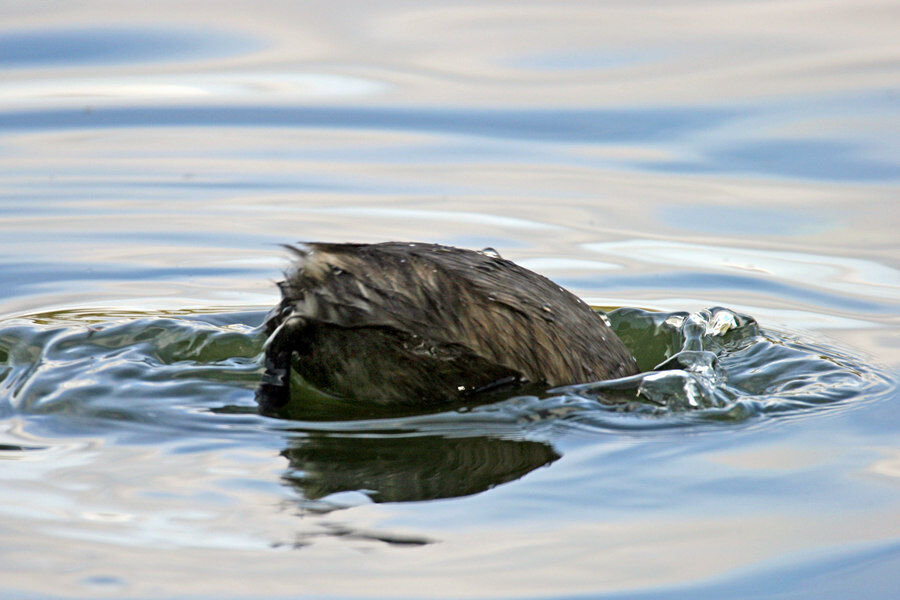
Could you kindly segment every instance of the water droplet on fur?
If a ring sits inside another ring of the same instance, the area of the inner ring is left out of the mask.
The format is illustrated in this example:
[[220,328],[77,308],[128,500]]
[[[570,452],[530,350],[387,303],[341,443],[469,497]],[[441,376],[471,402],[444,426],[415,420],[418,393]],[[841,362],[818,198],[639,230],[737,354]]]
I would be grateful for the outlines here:
[[555,321],[555,316],[552,309],[548,304],[541,305],[542,311],[542,316],[546,321],[551,322]]

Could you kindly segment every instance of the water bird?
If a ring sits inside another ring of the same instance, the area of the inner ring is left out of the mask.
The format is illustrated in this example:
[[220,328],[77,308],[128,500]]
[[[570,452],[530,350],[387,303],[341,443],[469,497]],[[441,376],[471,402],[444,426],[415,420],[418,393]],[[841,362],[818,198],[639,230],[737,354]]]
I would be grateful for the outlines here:
[[293,256],[284,280],[278,283],[283,300],[266,317],[265,372],[256,394],[262,412],[274,411],[289,403],[291,366],[314,388],[339,398],[384,405],[425,405],[456,401],[497,388],[530,382],[555,386],[623,377],[639,373],[635,359],[601,316],[584,302],[548,279],[499,256],[494,250],[476,251],[429,243],[390,242],[373,244],[347,243],[307,243],[286,247]]

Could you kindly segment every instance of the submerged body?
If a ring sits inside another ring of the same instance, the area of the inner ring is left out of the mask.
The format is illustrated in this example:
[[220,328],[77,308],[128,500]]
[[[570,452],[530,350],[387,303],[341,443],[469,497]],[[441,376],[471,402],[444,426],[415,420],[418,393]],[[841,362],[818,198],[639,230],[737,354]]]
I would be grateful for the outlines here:
[[379,244],[336,244],[314,243],[291,249],[297,258],[281,284],[282,301],[267,319],[266,373],[257,395],[263,410],[277,409],[289,400],[289,372],[292,364],[304,379],[320,390],[335,396],[380,404],[425,404],[456,400],[503,383],[530,382],[563,385],[628,376],[638,372],[634,358],[602,318],[585,303],[546,278],[499,257],[479,252],[432,244],[391,242]]

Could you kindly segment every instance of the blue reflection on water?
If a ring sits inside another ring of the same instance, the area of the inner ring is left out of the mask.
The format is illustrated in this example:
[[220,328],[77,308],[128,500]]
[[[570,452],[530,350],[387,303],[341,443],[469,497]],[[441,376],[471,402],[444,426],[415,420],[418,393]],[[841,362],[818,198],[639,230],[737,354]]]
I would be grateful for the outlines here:
[[746,143],[724,150],[718,159],[736,171],[766,172],[781,175],[817,179],[848,180],[892,180],[900,177],[898,165],[864,157],[864,149],[850,143],[828,140],[768,140]]
[[615,290],[643,289],[682,289],[687,290],[714,289],[744,290],[756,294],[801,300],[805,303],[821,305],[845,310],[875,314],[896,314],[897,308],[894,304],[874,302],[853,297],[805,288],[778,281],[755,277],[730,274],[691,271],[687,272],[660,273],[649,276],[645,273],[630,275],[614,275],[587,279],[581,278],[559,278],[559,282],[566,287],[589,289],[603,289],[605,294]]
[[225,55],[251,51],[260,48],[261,44],[246,37],[227,33],[193,30],[183,28],[159,29],[133,27],[115,28],[97,28],[46,29],[0,33],[0,66],[8,68],[41,66],[46,65],[56,67],[69,65],[127,63],[151,61],[167,61],[179,59]]
[[[277,106],[197,106],[164,107],[154,106],[0,112],[0,131],[16,131],[145,127],[263,127],[409,131],[471,136],[489,139],[576,144],[669,143],[697,145],[696,136],[727,126],[741,127],[748,118],[756,116],[759,110],[714,107],[610,109],[446,109],[409,107]],[[706,142],[692,153],[697,159],[622,161],[633,168],[653,171],[687,173],[750,173],[821,180],[885,182],[900,179],[900,167],[894,162],[874,156],[872,140],[835,141],[826,139],[747,139],[737,135],[724,143]]]
[[101,280],[114,281],[167,281],[197,277],[256,276],[269,270],[227,267],[209,268],[171,267],[167,268],[138,267],[134,265],[93,263],[82,265],[78,264],[25,262],[15,263],[8,262],[3,264],[4,276],[4,285],[0,287],[0,298],[11,298],[28,295],[48,284],[58,286],[64,282],[85,282]]
[[[710,583],[686,586],[674,586],[668,589],[656,589],[651,592],[641,592],[601,595],[608,600],[656,600],[740,598],[772,599],[781,598],[815,598],[819,600],[842,600],[859,596],[861,589],[865,598],[884,599],[896,598],[896,575],[900,570],[900,543],[879,543],[867,545],[861,544],[849,549],[843,547],[796,557],[793,561],[781,559],[755,569],[745,569],[737,576],[720,578]],[[598,595],[580,596],[560,596],[557,600],[586,600]]]
[[900,179],[900,165],[865,156],[865,148],[858,144],[828,140],[771,139],[764,140],[741,141],[719,150],[702,160],[661,162],[647,166],[654,169],[667,172],[698,173],[726,172],[731,173],[762,173],[808,179],[846,181],[891,181]]
[[679,227],[686,230],[724,234],[769,235],[795,236],[804,234],[819,233],[830,230],[837,226],[837,217],[817,209],[813,214],[781,209],[777,210],[750,206],[718,206],[711,204],[702,205],[683,205],[662,207],[659,211],[659,221],[669,226]]
[[744,113],[732,110],[707,108],[679,108],[590,110],[526,109],[516,110],[338,107],[220,106],[152,107],[132,108],[115,107],[92,110],[52,110],[0,113],[0,130],[27,130],[145,126],[265,126],[406,130],[554,142],[651,141],[672,139],[689,132],[711,128]]

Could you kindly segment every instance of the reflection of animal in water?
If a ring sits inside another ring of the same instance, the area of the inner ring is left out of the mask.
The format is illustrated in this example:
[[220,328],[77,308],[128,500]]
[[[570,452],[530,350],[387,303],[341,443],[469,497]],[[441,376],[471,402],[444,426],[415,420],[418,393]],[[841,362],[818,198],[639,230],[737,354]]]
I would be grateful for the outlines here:
[[314,434],[296,441],[282,453],[290,462],[291,469],[285,478],[300,491],[304,498],[314,500],[339,492],[362,490],[376,502],[404,502],[456,497],[474,494],[519,478],[533,470],[556,461],[560,456],[550,445],[539,441],[505,439],[487,436],[474,436],[455,438],[438,435],[415,436],[379,435],[342,435]]
[[336,244],[312,243],[291,249],[297,259],[280,284],[283,299],[267,318],[266,372],[256,395],[263,410],[277,409],[289,401],[289,372],[292,364],[304,379],[322,391],[340,397],[381,404],[417,404],[449,402],[501,385],[528,381],[556,385],[586,382],[632,375],[638,371],[634,358],[601,317],[582,301],[544,277],[492,254],[431,244],[390,242],[381,244]]

